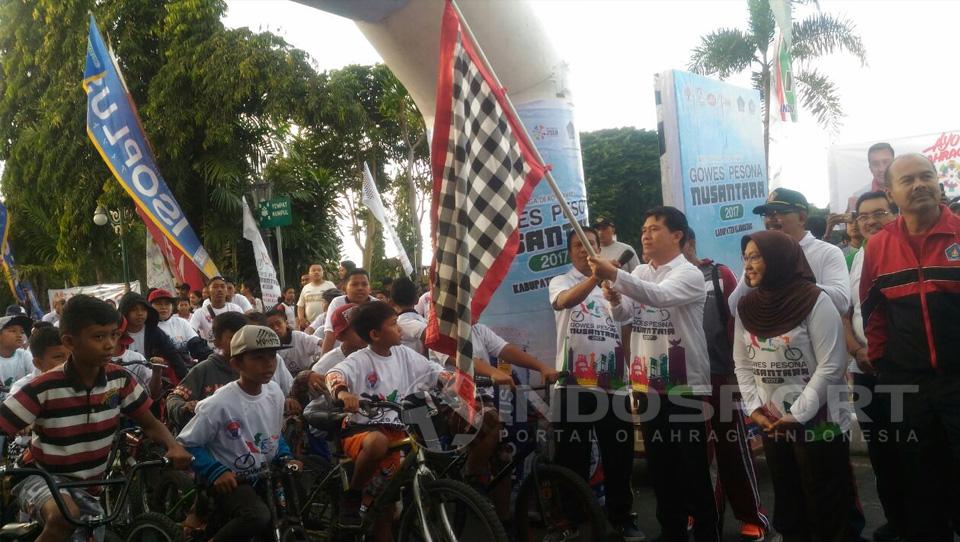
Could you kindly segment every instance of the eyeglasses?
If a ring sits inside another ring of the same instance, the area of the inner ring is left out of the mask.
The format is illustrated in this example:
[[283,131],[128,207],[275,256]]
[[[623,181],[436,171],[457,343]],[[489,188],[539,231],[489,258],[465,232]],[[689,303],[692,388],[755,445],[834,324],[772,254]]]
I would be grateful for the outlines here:
[[763,260],[762,256],[758,254],[751,255],[743,255],[743,264],[754,264],[759,262]]
[[882,220],[887,216],[892,214],[889,210],[879,209],[869,213],[858,213],[856,217],[856,222],[864,223],[871,219],[878,221]]

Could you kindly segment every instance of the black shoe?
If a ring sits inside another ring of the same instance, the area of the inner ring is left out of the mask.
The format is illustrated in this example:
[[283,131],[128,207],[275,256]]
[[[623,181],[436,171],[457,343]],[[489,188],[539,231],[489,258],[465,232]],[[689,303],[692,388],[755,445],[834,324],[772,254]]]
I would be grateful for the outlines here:
[[362,518],[360,513],[361,499],[361,492],[358,490],[348,490],[341,494],[339,503],[338,522],[341,528],[355,528],[360,526],[362,522]]
[[876,529],[873,534],[873,540],[876,542],[902,542],[906,539],[899,534],[897,530],[888,522]]
[[648,537],[638,528],[632,520],[628,520],[614,527],[624,542],[646,542]]

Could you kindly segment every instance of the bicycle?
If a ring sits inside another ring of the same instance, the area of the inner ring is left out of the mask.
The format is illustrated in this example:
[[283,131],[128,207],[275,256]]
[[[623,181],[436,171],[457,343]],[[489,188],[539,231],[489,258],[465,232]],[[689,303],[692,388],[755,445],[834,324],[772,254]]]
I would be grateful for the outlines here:
[[[532,419],[524,424],[515,424],[516,428],[506,434],[515,441],[502,442],[500,446],[508,446],[514,449],[510,459],[493,475],[487,486],[491,488],[508,479],[525,464],[530,456],[534,455],[530,471],[520,480],[513,512],[517,540],[521,542],[547,540],[599,540],[604,538],[610,530],[606,517],[593,491],[583,478],[569,468],[549,463],[547,450],[535,444],[528,446],[517,446],[516,433],[521,430],[538,432],[537,424],[547,420],[534,409],[526,409],[533,414]],[[514,400],[518,402],[521,393],[527,394],[548,390],[544,401],[545,411],[549,409],[549,385],[536,386],[518,386],[514,391]],[[441,471],[441,475],[456,477],[467,456],[462,450],[455,460],[448,463]],[[564,371],[558,375],[562,380],[570,374]],[[530,405],[530,401],[525,395],[524,400]]]
[[[353,539],[358,540],[370,533],[379,514],[391,510],[399,497],[404,503],[398,531],[398,541],[450,542],[463,541],[506,542],[506,534],[491,504],[470,486],[457,480],[440,478],[430,467],[429,451],[414,438],[408,437],[391,445],[391,450],[402,449],[407,451],[396,472],[387,482],[368,508],[359,527],[342,525],[338,521],[339,494],[348,487],[350,466],[354,461],[345,456],[339,446],[339,431],[346,414],[340,410],[309,413],[304,419],[312,426],[333,435],[335,463],[314,485],[302,504],[296,494],[291,495],[292,510],[303,522],[305,534],[309,537],[325,535],[330,540]],[[407,399],[402,403],[384,400],[361,399],[360,408],[369,419],[377,419],[386,410],[395,411],[409,434],[417,434],[419,429],[407,418],[415,410],[424,406]],[[430,409],[427,414],[432,417],[438,413]]]
[[[37,475],[43,478],[60,513],[70,525],[83,530],[88,540],[94,539],[94,532],[101,527],[107,528],[106,540],[119,540],[143,542],[163,541],[168,542],[181,542],[179,529],[172,528],[167,518],[153,513],[143,513],[133,517],[127,516],[124,504],[128,496],[133,479],[139,472],[148,469],[170,466],[170,462],[165,457],[157,460],[137,462],[121,477],[100,479],[59,482],[47,471],[38,467],[17,467],[6,465],[0,467],[0,477]],[[75,517],[68,509],[61,494],[61,490],[73,488],[92,488],[95,487],[111,488],[120,487],[113,508],[106,507],[102,513],[87,517]],[[0,540],[14,540],[24,542],[35,540],[42,530],[42,525],[38,520],[19,523],[8,523],[0,527]]]

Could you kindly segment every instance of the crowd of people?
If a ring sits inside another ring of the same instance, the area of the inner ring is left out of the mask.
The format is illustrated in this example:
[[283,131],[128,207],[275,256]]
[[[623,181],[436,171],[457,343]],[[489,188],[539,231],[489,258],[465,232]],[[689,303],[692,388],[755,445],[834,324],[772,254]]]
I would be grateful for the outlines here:
[[[762,540],[774,530],[787,541],[861,541],[865,523],[849,458],[854,418],[867,445],[886,522],[872,534],[875,541],[949,541],[960,528],[960,366],[953,356],[960,342],[950,323],[960,312],[960,222],[944,200],[934,164],[920,154],[895,157],[891,146],[880,143],[868,151],[874,188],[857,195],[848,214],[830,216],[823,231],[810,233],[810,206],[801,192],[778,188],[753,212],[762,216],[765,229],[742,237],[743,275],[697,251],[696,236],[681,211],[664,205],[645,212],[640,251],[616,240],[614,221],[603,217],[567,238],[571,269],[549,281],[549,300],[556,318],[556,359],[541,361],[481,323],[472,328],[475,373],[506,389],[517,383],[507,366],[527,369],[556,390],[553,430],[556,461],[589,481],[593,446],[597,447],[604,472],[605,508],[610,524],[626,542],[646,539],[635,522],[632,481],[636,421],[640,425],[663,541],[720,541],[726,502],[740,522],[741,540]],[[0,320],[1,431],[25,450],[18,462],[41,466],[63,479],[101,476],[120,415],[133,419],[151,439],[165,446],[170,460],[210,486],[227,521],[213,540],[240,540],[266,528],[271,515],[255,489],[259,466],[273,462],[299,463],[280,431],[284,414],[329,408],[338,401],[349,414],[338,444],[356,464],[339,508],[342,524],[358,524],[377,487],[398,467],[400,451],[390,445],[406,436],[393,415],[370,419],[359,409],[361,395],[397,398],[451,378],[451,359],[424,344],[431,295],[405,276],[373,292],[368,272],[344,260],[334,282],[326,280],[323,264],[310,264],[298,288],[286,287],[278,304],[264,307],[256,285],[214,276],[202,290],[127,292],[116,305],[85,295],[54,299],[50,313],[34,324],[17,305]],[[509,522],[509,487],[489,488],[504,422],[489,389],[479,389],[481,415],[464,469],[465,480],[487,490],[502,521]],[[72,532],[41,478],[27,476],[11,490],[23,511],[43,520],[42,540],[66,540]],[[759,433],[775,493],[772,522],[760,498],[751,446],[751,432]],[[309,454],[331,457],[327,434],[306,430]],[[74,487],[66,500],[71,510],[95,507],[96,499]],[[377,517],[376,540],[389,540],[393,513]],[[201,528],[203,519],[191,510],[184,528]]]

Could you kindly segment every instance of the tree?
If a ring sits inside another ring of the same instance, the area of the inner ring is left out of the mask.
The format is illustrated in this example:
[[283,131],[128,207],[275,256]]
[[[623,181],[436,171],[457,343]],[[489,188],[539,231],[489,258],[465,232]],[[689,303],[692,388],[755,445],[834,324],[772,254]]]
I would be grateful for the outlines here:
[[[862,65],[866,65],[866,53],[861,39],[855,30],[855,25],[849,20],[817,11],[800,20],[794,20],[792,27],[793,44],[791,49],[793,76],[800,103],[804,109],[810,111],[821,126],[832,131],[837,130],[844,114],[837,85],[816,66],[816,59],[837,52],[853,54]],[[750,69],[754,88],[760,92],[763,106],[763,118],[765,154],[769,156],[770,88],[775,21],[768,0],[748,0],[749,17],[747,30],[732,28],[722,28],[702,37],[700,45],[693,50],[689,67],[691,71],[705,75],[717,75],[721,80]]]
[[619,240],[639,249],[642,226],[642,215],[645,210],[662,203],[658,138],[657,132],[626,127],[580,133],[585,182],[591,218],[605,216],[615,221]]

